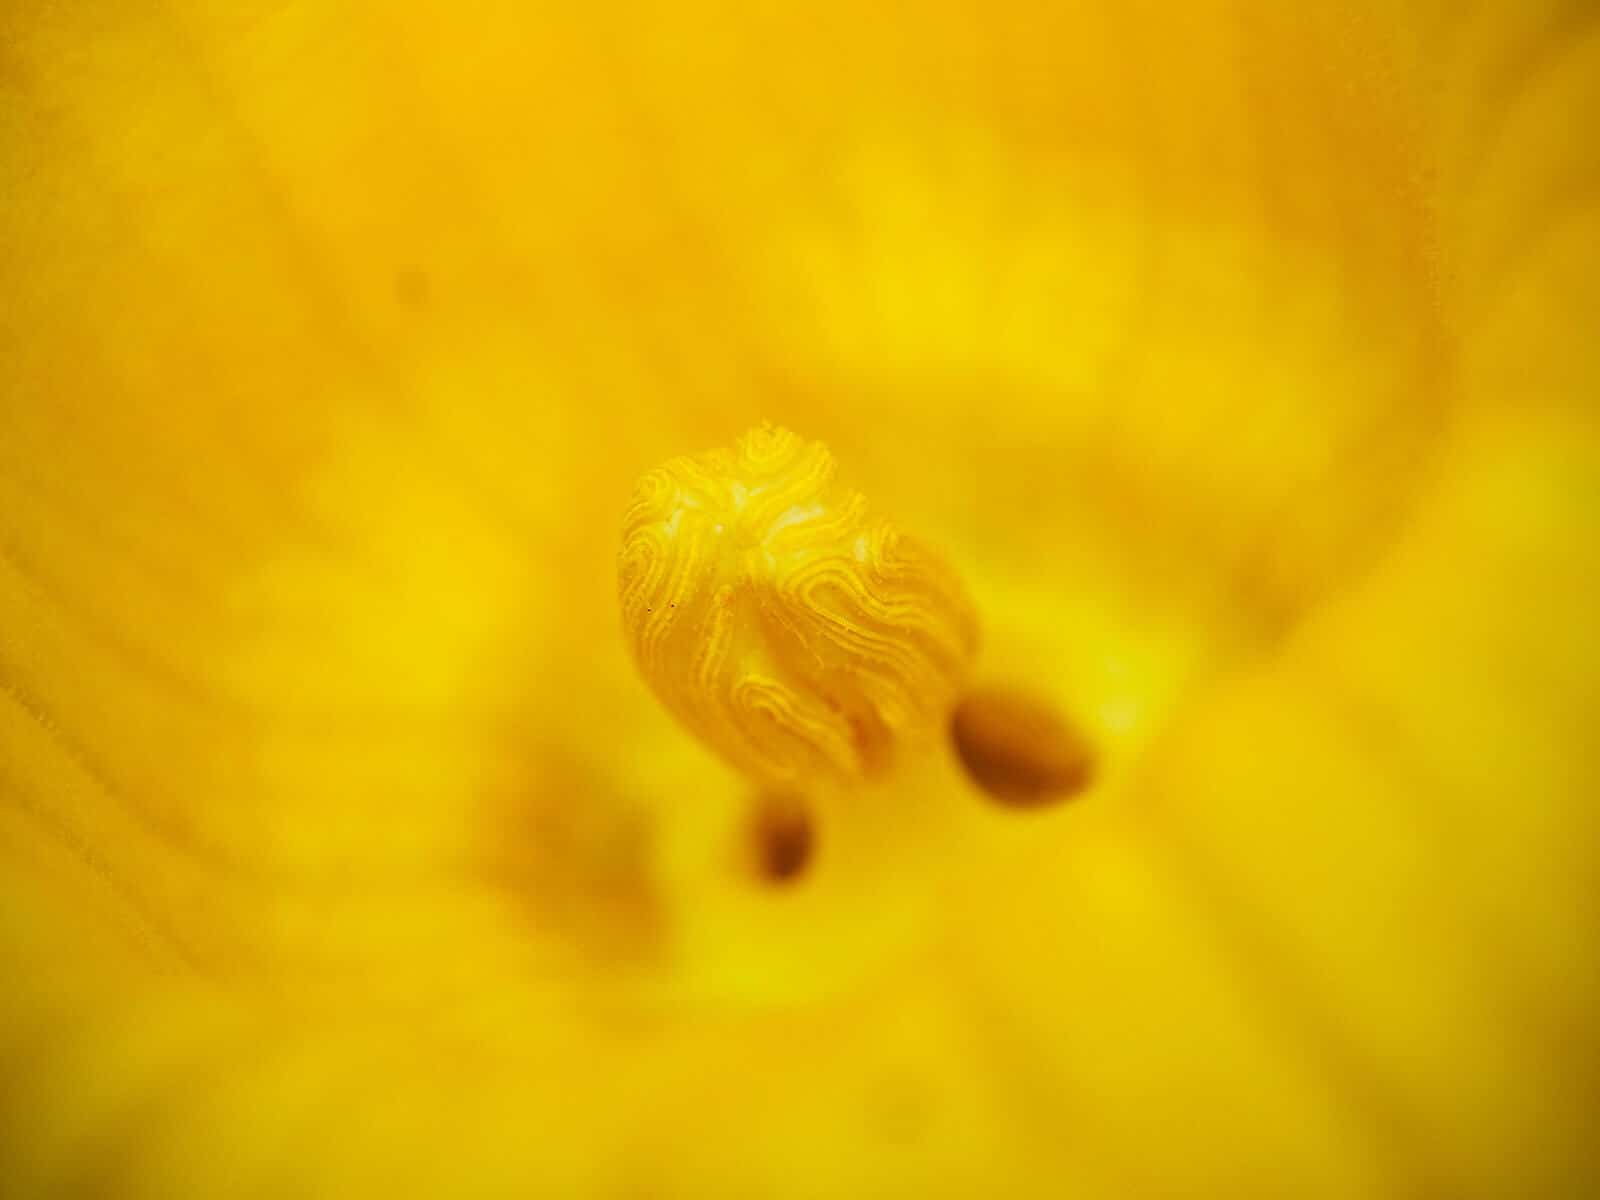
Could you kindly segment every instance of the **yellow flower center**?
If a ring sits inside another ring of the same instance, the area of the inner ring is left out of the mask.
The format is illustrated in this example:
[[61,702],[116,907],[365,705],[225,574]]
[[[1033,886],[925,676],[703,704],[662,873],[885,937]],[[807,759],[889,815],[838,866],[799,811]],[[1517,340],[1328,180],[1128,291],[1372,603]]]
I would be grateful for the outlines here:
[[869,513],[862,495],[835,482],[835,461],[824,446],[769,426],[746,433],[734,447],[672,460],[641,478],[624,522],[618,579],[624,632],[640,670],[659,698],[688,728],[728,762],[762,784],[780,786],[821,778],[856,780],[882,772],[902,743],[924,742],[941,730],[968,673],[977,645],[976,614],[957,576],[936,552]]

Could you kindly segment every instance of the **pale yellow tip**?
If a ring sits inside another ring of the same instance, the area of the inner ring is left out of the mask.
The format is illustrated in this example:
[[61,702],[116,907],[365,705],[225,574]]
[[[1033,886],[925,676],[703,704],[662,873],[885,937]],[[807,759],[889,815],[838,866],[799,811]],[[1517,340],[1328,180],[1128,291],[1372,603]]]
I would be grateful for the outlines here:
[[741,436],[734,447],[672,460],[641,478],[623,525],[618,581],[624,634],[645,680],[672,712],[724,759],[763,784],[791,785],[823,777],[861,778],[886,768],[902,744],[924,741],[943,726],[964,681],[978,642],[975,614],[958,578],[935,552],[868,513],[863,497],[835,482],[835,463],[825,447],[768,425]]

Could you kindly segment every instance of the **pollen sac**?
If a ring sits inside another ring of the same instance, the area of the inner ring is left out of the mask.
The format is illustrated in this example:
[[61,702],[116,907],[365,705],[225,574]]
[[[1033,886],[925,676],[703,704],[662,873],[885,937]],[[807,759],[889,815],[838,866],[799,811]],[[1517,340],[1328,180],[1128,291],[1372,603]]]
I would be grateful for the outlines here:
[[823,777],[856,780],[885,771],[903,745],[925,742],[941,731],[961,687],[978,643],[975,615],[959,579],[935,551],[869,513],[862,495],[835,482],[835,460],[823,445],[768,426],[746,433],[734,447],[672,460],[641,478],[625,518],[618,567],[623,631],[640,671],[661,701],[708,746],[759,783],[783,787]]

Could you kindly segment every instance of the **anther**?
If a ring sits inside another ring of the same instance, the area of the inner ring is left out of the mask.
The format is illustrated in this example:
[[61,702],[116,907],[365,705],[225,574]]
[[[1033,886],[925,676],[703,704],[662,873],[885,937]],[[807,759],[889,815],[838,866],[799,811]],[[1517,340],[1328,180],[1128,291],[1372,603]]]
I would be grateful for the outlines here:
[[734,447],[672,460],[641,478],[623,525],[618,581],[624,634],[643,677],[665,705],[712,750],[762,785],[788,787],[822,777],[855,780],[885,771],[904,745],[929,742],[943,731],[976,652],[976,615],[958,578],[937,552],[870,513],[862,495],[835,482],[835,461],[823,445],[767,425],[744,435]]

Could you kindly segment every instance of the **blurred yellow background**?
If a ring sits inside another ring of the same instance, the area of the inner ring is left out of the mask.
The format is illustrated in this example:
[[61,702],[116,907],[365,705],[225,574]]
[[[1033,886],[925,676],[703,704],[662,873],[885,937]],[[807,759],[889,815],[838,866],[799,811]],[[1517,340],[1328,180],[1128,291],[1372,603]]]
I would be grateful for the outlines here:
[[[1598,1182],[1600,841],[1594,748],[1600,595],[1600,10],[1591,0],[1295,5],[1253,0],[926,4],[12,3],[0,17],[0,1152],[5,1195],[762,1197],[1097,1196],[1582,1196]],[[847,480],[959,564],[984,624],[980,678],[1046,695],[1097,749],[1096,784],[1072,803],[1023,813],[992,805],[943,752],[837,810],[802,876],[775,887],[748,860],[748,787],[678,729],[633,674],[616,627],[615,560],[621,511],[640,472],[770,419],[830,445]]]

